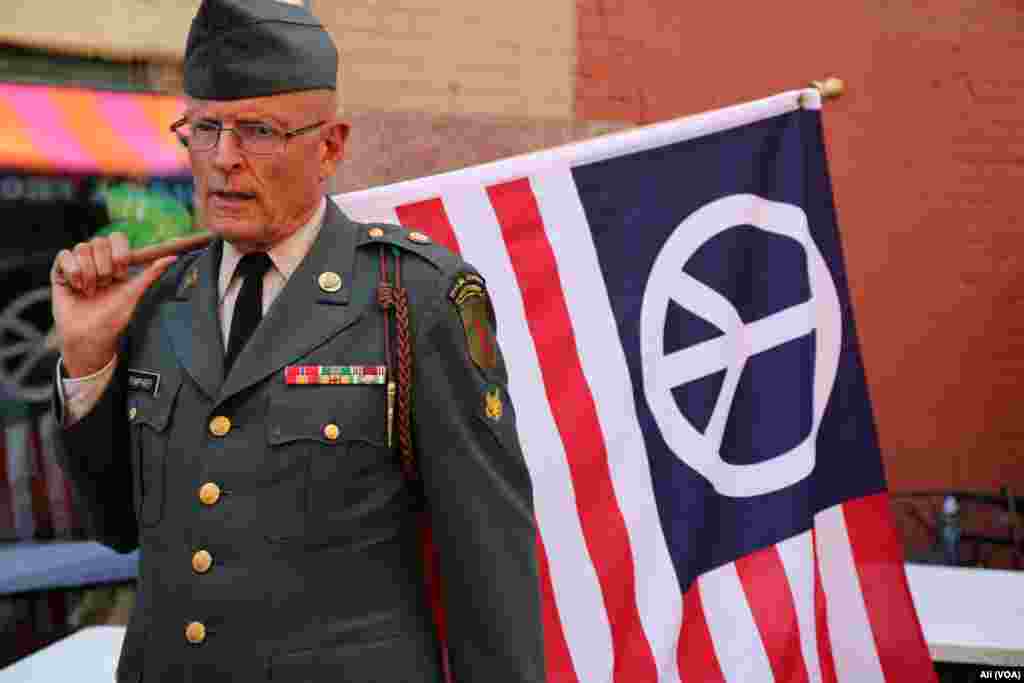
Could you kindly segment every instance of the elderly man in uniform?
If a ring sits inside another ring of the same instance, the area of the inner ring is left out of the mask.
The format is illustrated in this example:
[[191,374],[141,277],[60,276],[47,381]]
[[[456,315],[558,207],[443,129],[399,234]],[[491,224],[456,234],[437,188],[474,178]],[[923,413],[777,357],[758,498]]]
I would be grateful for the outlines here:
[[[138,596],[118,665],[118,682],[200,681],[383,682],[440,681],[447,666],[454,682],[542,682],[544,667],[531,483],[520,448],[484,279],[467,264],[420,233],[396,226],[355,224],[325,197],[325,182],[343,155],[348,126],[336,120],[337,49],[318,21],[304,8],[269,0],[204,0],[188,35],[185,66],[187,111],[173,127],[192,156],[197,214],[217,238],[207,250],[156,261],[140,273],[127,273],[128,244],[120,235],[96,238],[59,254],[53,267],[53,305],[62,351],[57,387],[63,462],[86,504],[98,538],[121,552],[141,547]],[[444,584],[447,650],[441,649],[424,584],[418,524],[421,510],[429,511]]]

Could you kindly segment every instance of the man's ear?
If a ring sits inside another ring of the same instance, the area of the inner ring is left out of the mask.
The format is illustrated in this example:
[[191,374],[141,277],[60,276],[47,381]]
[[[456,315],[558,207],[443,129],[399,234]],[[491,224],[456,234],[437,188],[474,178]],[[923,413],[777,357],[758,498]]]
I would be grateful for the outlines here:
[[350,127],[347,123],[335,122],[330,125],[328,133],[323,139],[323,153],[321,158],[322,172],[327,177],[334,174],[337,165],[344,158]]

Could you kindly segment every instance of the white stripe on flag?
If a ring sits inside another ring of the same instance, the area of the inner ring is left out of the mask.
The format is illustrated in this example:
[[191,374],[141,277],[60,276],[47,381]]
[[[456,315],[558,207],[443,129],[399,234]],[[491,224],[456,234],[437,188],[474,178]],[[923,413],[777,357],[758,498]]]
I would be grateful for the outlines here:
[[372,201],[361,193],[336,195],[331,198],[350,220],[369,223],[381,223],[400,224],[394,207],[403,203],[399,197],[385,197],[378,200]]
[[535,512],[545,547],[558,551],[549,553],[551,581],[565,636],[579,680],[597,683],[612,680],[613,654],[611,631],[605,610],[599,582],[585,544],[565,449],[550,409],[538,357],[526,320],[526,315],[515,273],[507,252],[497,218],[484,189],[473,186],[442,197],[443,203],[464,257],[484,274],[498,319],[498,338],[509,369],[509,391],[516,409],[520,440],[534,486]]
[[[559,165],[591,163],[657,148],[735,128],[800,109],[820,109],[821,95],[815,88],[781,93],[762,99],[629,130],[470,167],[331,197],[347,210],[350,203],[365,206],[393,206],[460,191],[467,186],[489,186],[517,178],[531,176],[541,169]],[[377,215],[365,212],[363,220]]]
[[815,526],[822,585],[826,599],[830,639],[838,683],[884,683],[885,679],[881,667],[856,569],[841,504],[819,512],[815,518]]
[[705,573],[697,579],[707,624],[716,655],[727,683],[747,683],[754,681],[761,683],[770,683],[774,681],[771,665],[734,563],[729,563]]
[[809,530],[801,534],[784,540],[776,545],[776,550],[783,566],[793,597],[800,635],[801,648],[810,683],[821,683],[822,676],[817,646],[817,637],[814,607],[814,561],[811,534]]
[[631,381],[590,229],[570,169],[563,167],[535,174],[530,181],[555,256],[584,374],[594,399],[609,458],[609,466],[616,497],[626,525],[635,566],[637,604],[642,625],[655,657],[659,681],[674,682],[679,680],[677,655],[678,635],[682,620],[682,596],[668,550],[655,501],[645,446],[630,389]]

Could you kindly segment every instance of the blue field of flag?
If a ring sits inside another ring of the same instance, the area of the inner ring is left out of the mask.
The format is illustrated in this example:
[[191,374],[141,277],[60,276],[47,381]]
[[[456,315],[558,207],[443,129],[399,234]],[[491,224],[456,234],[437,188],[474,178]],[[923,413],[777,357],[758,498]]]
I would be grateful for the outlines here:
[[594,238],[633,384],[632,389],[650,463],[653,485],[671,556],[684,590],[697,575],[812,528],[816,511],[885,489],[881,459],[855,334],[826,164],[819,111],[798,111],[668,146],[573,168],[573,174]]

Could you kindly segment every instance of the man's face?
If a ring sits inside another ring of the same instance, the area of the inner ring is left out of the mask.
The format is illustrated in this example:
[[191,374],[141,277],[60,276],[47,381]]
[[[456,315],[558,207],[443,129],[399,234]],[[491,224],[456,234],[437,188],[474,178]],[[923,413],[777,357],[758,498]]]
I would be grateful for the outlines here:
[[335,100],[331,91],[308,91],[273,96],[229,101],[190,100],[185,115],[192,124],[200,121],[220,122],[227,129],[243,122],[267,123],[281,133],[327,120],[323,127],[289,138],[282,152],[269,156],[255,155],[243,149],[234,133],[223,131],[216,147],[206,151],[190,151],[195,187],[194,199],[201,227],[218,234],[244,251],[265,249],[291,234],[309,220],[325,190],[324,182],[343,155],[347,126],[335,122]]

